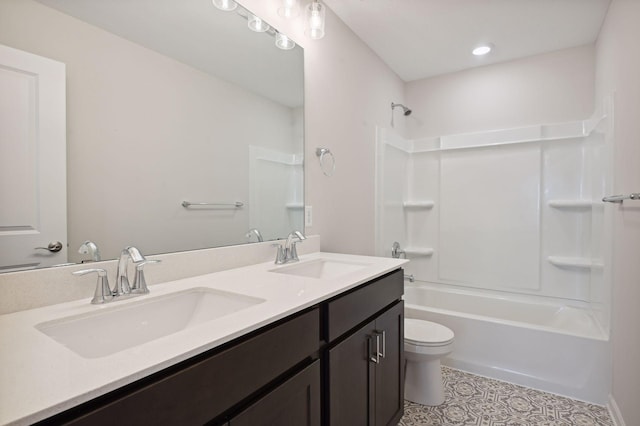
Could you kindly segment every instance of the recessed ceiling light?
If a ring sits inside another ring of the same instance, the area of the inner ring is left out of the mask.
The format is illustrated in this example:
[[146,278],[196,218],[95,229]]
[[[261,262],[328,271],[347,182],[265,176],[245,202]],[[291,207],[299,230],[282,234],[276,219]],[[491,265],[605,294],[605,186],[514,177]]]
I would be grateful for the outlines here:
[[492,45],[490,44],[484,44],[486,45],[481,45],[476,47],[472,50],[473,55],[480,56],[488,54],[492,49]]

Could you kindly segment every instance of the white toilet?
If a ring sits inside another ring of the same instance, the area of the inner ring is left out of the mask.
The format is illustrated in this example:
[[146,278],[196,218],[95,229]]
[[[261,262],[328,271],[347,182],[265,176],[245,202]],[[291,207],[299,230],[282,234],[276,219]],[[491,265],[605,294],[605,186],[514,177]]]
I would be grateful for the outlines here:
[[443,325],[428,321],[405,318],[405,330],[404,345],[406,362],[405,379],[405,399],[421,404],[432,406],[439,405],[444,402],[444,390],[440,365],[440,358],[449,354],[452,350],[454,335],[453,331]]

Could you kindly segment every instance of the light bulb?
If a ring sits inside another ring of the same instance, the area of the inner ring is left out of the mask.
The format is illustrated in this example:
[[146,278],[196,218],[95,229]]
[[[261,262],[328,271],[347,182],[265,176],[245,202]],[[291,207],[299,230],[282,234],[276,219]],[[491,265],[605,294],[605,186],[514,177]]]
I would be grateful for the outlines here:
[[234,0],[212,0],[213,5],[217,8],[224,11],[232,11],[236,9],[238,5]]
[[317,1],[314,1],[307,6],[307,23],[308,27],[306,31],[305,30],[306,35],[313,39],[320,39],[324,37],[325,33],[324,29],[325,25],[325,10],[324,6]]
[[256,32],[265,32],[269,30],[269,25],[260,18],[252,14],[249,14],[248,21],[248,28]]
[[275,39],[275,43],[277,47],[283,50],[289,50],[294,48],[296,43],[292,40],[286,35],[278,32],[276,35]]
[[278,10],[278,14],[286,19],[293,18],[299,15],[299,0],[282,0],[282,6]]

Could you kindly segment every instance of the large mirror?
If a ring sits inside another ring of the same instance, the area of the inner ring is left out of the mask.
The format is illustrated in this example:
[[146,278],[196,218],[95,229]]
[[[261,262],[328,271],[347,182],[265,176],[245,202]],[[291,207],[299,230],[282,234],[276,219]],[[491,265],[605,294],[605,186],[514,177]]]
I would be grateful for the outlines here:
[[[145,255],[230,245],[285,237],[293,229],[303,229],[303,50],[298,46],[286,51],[275,46],[276,29],[261,33],[248,30],[246,10],[240,6],[233,11],[218,10],[210,0],[0,0],[0,44],[10,48],[0,58],[0,87],[27,99],[21,111],[14,100],[0,101],[0,124],[24,136],[25,146],[0,131],[2,156],[0,227],[0,271],[6,271],[96,259],[96,245],[102,260],[115,258],[125,245],[136,245]],[[31,58],[63,64],[63,106],[48,113],[40,108],[49,101],[37,99],[49,78],[14,65],[12,61],[31,64]],[[49,143],[47,113],[62,121],[66,155],[46,153],[43,147]],[[45,210],[52,203],[60,226],[49,235],[43,231],[50,221]],[[48,244],[62,242],[60,251]]]

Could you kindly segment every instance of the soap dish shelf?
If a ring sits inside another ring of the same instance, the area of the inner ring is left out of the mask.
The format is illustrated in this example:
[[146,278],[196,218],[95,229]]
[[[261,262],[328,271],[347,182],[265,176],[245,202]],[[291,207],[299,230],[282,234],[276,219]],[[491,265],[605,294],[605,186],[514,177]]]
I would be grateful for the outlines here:
[[434,201],[430,200],[425,200],[423,201],[407,201],[403,202],[403,208],[408,209],[432,209],[435,205]]
[[423,248],[413,247],[409,247],[404,249],[404,253],[405,252],[407,256],[422,257],[428,257],[432,256],[434,252],[434,248]]
[[571,257],[553,256],[549,256],[547,259],[551,264],[557,267],[567,267],[584,269],[601,268],[603,267],[603,263],[601,259],[588,258],[582,257]]
[[548,201],[548,206],[559,209],[585,209],[589,208],[593,205],[593,201],[585,199],[553,199]]

